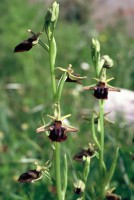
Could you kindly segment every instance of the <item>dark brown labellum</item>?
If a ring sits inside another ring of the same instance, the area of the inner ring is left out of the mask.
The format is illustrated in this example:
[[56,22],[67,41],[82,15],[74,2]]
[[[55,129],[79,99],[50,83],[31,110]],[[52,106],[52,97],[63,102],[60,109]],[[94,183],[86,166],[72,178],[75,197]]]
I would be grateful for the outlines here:
[[41,172],[34,170],[30,170],[22,174],[21,175],[18,180],[20,182],[32,182],[32,181],[37,179],[41,176]]
[[91,157],[93,156],[95,151],[93,150],[95,149],[89,148],[87,149],[83,149],[79,152],[73,157],[74,160],[79,162],[83,162],[83,156],[88,157],[88,156]]
[[108,88],[103,87],[105,88],[99,87],[98,87],[94,89],[94,96],[99,99],[107,99],[108,97]]
[[24,41],[15,47],[14,52],[22,52],[29,51],[32,47],[33,46],[31,42],[29,42],[26,40]]
[[105,85],[105,83],[101,82],[97,83],[99,84],[94,88],[94,96],[99,99],[107,99],[108,97],[108,89]]
[[81,81],[77,79],[77,77],[81,76],[78,74],[74,74],[74,76],[76,76],[76,80],[71,78],[68,76],[65,82],[72,82],[76,83],[81,84]]
[[121,197],[115,194],[109,193],[111,194],[107,194],[106,197],[107,200],[121,200]]
[[53,141],[60,142],[64,141],[64,139],[65,141],[67,137],[65,133],[66,128],[62,127],[62,122],[60,121],[56,121],[55,120],[54,125],[51,131],[50,132],[49,138]]
[[25,40],[16,46],[14,50],[15,53],[19,52],[23,52],[28,51],[33,47],[33,42],[37,40],[37,37],[33,36],[34,37],[29,38],[26,40]]
[[82,192],[81,189],[82,188],[75,188],[74,190],[75,194],[79,194],[78,195]]

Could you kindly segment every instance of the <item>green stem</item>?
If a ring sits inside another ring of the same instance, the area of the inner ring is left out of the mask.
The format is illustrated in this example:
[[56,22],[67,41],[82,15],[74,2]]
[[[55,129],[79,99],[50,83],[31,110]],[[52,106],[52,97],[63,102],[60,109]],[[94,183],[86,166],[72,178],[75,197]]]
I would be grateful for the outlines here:
[[67,158],[65,153],[64,158],[64,175],[63,179],[64,178],[63,185],[62,189],[63,188],[62,190],[63,194],[63,200],[65,199],[66,192],[67,186],[68,173],[67,162]]
[[51,40],[49,40],[49,54],[50,68],[51,79],[52,85],[53,97],[55,103],[56,88],[55,72],[55,62],[57,50],[56,43],[54,38],[53,36]]
[[[51,81],[52,85],[53,97],[54,105],[56,104],[58,106],[58,110],[56,106],[54,106],[54,111],[55,114],[56,112],[59,116],[60,114],[59,102],[56,102],[56,87],[55,70],[55,63],[57,51],[56,43],[54,37],[52,37],[50,41],[49,39],[49,57],[50,67]],[[55,176],[56,185],[57,199],[58,200],[62,200],[61,182],[61,178],[60,163],[60,143],[56,142],[55,142],[54,159]]]
[[[83,180],[86,188],[86,185],[89,173],[90,169],[90,157],[87,157],[85,161],[84,162],[83,176]],[[86,198],[85,191],[87,190],[85,189],[82,196],[82,200],[85,200]]]
[[58,200],[62,200],[61,185],[61,180],[60,165],[60,143],[56,142],[55,143],[54,158],[55,173],[55,177],[56,185],[57,198]]
[[103,184],[104,174],[105,176],[104,171],[104,162],[105,164],[104,159],[104,100],[99,100],[100,116],[100,120],[99,118],[100,122],[100,154],[99,158],[100,162],[100,178],[101,190],[102,198],[103,200],[104,191]]

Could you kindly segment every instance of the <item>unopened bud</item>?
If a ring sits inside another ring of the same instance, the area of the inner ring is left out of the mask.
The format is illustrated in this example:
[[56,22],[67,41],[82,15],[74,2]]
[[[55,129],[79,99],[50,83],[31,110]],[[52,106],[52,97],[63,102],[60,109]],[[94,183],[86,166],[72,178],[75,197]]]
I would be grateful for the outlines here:
[[95,49],[96,52],[100,52],[100,44],[98,40],[96,39],[92,39],[92,44],[91,45],[93,49]]
[[103,55],[105,56],[102,56],[102,58],[104,61],[103,68],[107,68],[108,69],[112,67],[114,63],[113,64],[113,60],[107,55]]

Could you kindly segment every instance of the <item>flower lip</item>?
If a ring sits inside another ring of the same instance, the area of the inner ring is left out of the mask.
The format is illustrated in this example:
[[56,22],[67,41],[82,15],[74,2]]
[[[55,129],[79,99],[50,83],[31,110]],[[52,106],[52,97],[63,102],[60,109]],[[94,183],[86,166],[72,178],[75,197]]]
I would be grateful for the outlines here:
[[36,44],[38,44],[39,36],[40,36],[42,32],[40,32],[36,34],[30,30],[27,31],[32,34],[32,36],[28,38],[29,39],[23,41],[16,46],[14,50],[15,54],[16,53],[28,51]]
[[19,44],[15,47],[14,52],[22,52],[29,51],[33,46],[36,40],[37,42],[38,38],[36,36],[32,36],[34,37],[31,37],[26,40],[25,40]]
[[105,82],[99,82],[97,86],[95,87],[94,88],[94,96],[99,99],[108,99],[108,89],[110,88],[107,87]]
[[81,76],[78,74],[74,74],[72,75],[76,78],[75,79],[71,78],[68,74],[66,81],[64,82],[72,82],[80,84],[82,84],[82,83],[78,78]]
[[50,133],[48,137],[53,141],[60,142],[65,141],[67,139],[67,135],[65,134],[66,130],[66,128],[64,127],[62,127],[62,122],[60,121],[56,121],[58,120],[54,121],[54,125],[51,127],[50,128]]
[[90,158],[94,156],[95,152],[94,148],[92,144],[89,144],[89,147],[87,148],[80,149],[82,150],[74,155],[76,156],[73,157],[74,160],[79,162],[83,162],[83,157],[90,157]]
[[39,177],[40,179],[42,175],[41,171],[37,171],[36,169],[34,170],[30,170],[20,175],[19,180],[18,178],[18,182],[23,182],[21,183],[28,182],[33,182],[39,179]]
[[121,200],[121,197],[119,195],[112,193],[107,193],[106,195],[106,199],[109,200]]
[[30,39],[27,40],[24,40],[23,42],[19,44],[15,47],[14,52],[22,52],[29,51],[32,47],[32,45],[33,47],[32,42],[27,41]]
[[74,190],[75,194],[80,194],[81,192],[81,188],[75,188]]

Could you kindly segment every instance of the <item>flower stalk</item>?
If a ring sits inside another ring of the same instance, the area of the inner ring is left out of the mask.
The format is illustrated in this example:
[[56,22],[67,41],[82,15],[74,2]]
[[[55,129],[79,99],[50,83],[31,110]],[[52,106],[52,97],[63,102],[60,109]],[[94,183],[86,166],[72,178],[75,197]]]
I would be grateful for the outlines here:
[[[54,36],[54,32],[57,20],[58,20],[59,8],[59,3],[58,5],[55,1],[52,6],[52,8],[48,9],[48,11],[45,18],[44,29],[45,27],[46,34],[48,38],[49,50],[49,56],[50,68],[51,82],[52,86],[53,98],[54,105],[57,104],[54,107],[54,115],[56,115],[60,117],[60,106],[59,104],[60,98],[58,98],[58,102],[56,102],[56,86],[55,67],[55,63],[57,51],[57,47],[56,42]],[[55,176],[56,188],[57,198],[58,200],[62,200],[61,182],[61,178],[60,159],[60,143],[58,142],[54,142],[54,148],[55,146],[54,153],[54,162]]]
[[54,155],[54,162],[55,174],[56,188],[57,198],[58,200],[62,200],[62,196],[61,185],[61,176],[60,161],[60,143],[56,142],[55,141],[54,148],[55,146]]
[[100,125],[99,123],[100,127],[100,149],[99,160],[100,176],[100,184],[101,192],[102,200],[104,197],[104,190],[103,177],[105,176],[104,169],[105,164],[104,157],[104,100],[99,100],[99,108],[100,112],[99,121]]
[[[94,79],[98,83],[93,85],[84,87],[84,90],[92,90],[94,91],[93,96],[99,100],[99,113],[96,121],[93,113],[91,120],[91,124],[92,136],[95,144],[98,149],[98,156],[97,156],[99,160],[99,174],[100,186],[98,192],[99,194],[97,199],[101,200],[105,199],[108,189],[109,191],[110,181],[114,173],[117,161],[118,153],[118,149],[117,147],[116,154],[114,157],[109,172],[107,169],[105,164],[104,155],[104,140],[105,136],[104,129],[104,123],[110,121],[105,118],[104,108],[105,100],[107,100],[109,91],[114,91],[118,92],[121,91],[117,88],[115,88],[107,83],[114,79],[113,78],[105,79],[107,78],[106,74],[107,70],[111,68],[113,66],[113,62],[111,58],[107,55],[101,57],[100,54],[100,45],[97,39],[92,39],[91,50],[91,54],[96,76]],[[95,123],[97,124],[97,133],[99,134],[96,134]]]
[[[84,157],[84,163],[83,176],[83,181],[86,187],[86,185],[87,181],[90,169],[90,157],[88,156],[86,157]],[[82,200],[85,200],[86,198],[86,190],[84,190],[82,198]]]
[[55,62],[57,50],[55,38],[53,36],[51,40],[49,40],[49,55],[50,69],[51,78],[52,88],[53,94],[54,104],[55,102],[56,89],[56,85],[55,72]]

